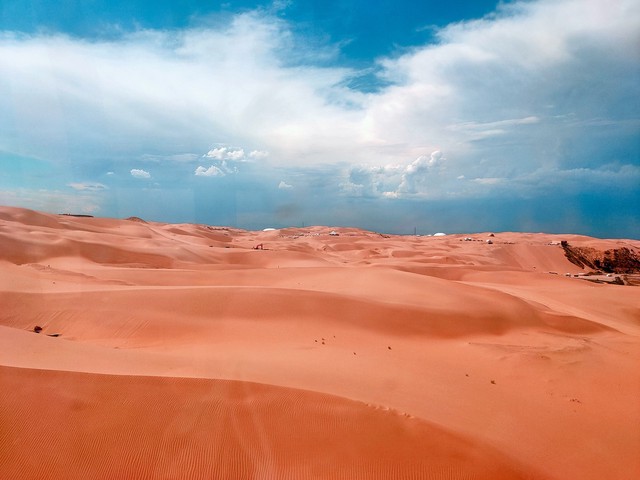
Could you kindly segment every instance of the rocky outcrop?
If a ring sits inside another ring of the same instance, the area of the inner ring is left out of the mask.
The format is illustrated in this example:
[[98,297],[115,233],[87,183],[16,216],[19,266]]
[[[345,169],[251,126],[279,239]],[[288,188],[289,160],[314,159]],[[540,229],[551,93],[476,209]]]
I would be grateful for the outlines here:
[[629,274],[640,273],[640,255],[633,250],[626,247],[601,251],[594,248],[586,247],[578,247],[569,245],[567,241],[562,241],[561,245],[568,260],[581,268],[587,268],[606,273]]

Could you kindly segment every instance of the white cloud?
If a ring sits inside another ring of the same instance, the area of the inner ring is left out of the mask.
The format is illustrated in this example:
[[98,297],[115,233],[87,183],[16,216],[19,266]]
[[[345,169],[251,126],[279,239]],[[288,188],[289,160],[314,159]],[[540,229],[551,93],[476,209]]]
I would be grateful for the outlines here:
[[279,189],[292,189],[293,187],[292,185],[287,183],[284,181],[280,181],[279,185],[278,186]]
[[[212,164],[208,167],[198,166],[195,171],[195,176],[221,177],[230,174],[238,173],[238,168],[231,162],[235,162],[235,160],[230,160],[224,159],[229,157],[229,151],[224,147],[212,150],[203,157],[213,160]],[[231,152],[243,151],[241,150],[231,150]],[[239,153],[236,157],[240,158]]]
[[217,147],[210,150],[203,157],[219,160],[241,161],[245,158],[245,154],[244,149],[240,148]]
[[254,150],[249,153],[249,157],[256,160],[263,159],[267,158],[269,155],[268,151]]
[[[499,13],[482,20],[452,25],[440,30],[438,44],[415,48],[396,58],[382,60],[383,76],[395,83],[372,98],[367,110],[367,130],[370,139],[381,146],[404,146],[404,152],[415,152],[419,149],[441,149],[447,152],[449,171],[469,177],[516,177],[546,166],[561,168],[577,164],[594,167],[604,159],[611,161],[620,151],[595,138],[602,135],[632,151],[633,129],[627,125],[630,116],[637,119],[637,108],[622,107],[640,94],[640,89],[633,79],[639,72],[633,61],[640,53],[635,35],[640,27],[640,3],[625,0],[613,3],[600,0],[543,0],[504,5]],[[607,133],[598,130],[590,121],[599,118],[612,122]],[[575,116],[583,119],[578,127]]]
[[482,178],[477,178],[470,180],[481,185],[486,185],[490,186],[497,185],[504,182],[506,179],[502,178],[490,177],[486,177]]
[[410,196],[418,196],[423,197],[439,193],[446,180],[450,180],[449,176],[445,178],[446,166],[446,159],[441,151],[436,150],[429,155],[422,155],[406,165],[392,164],[381,167],[361,165],[350,169],[347,180],[340,185],[343,192],[351,196],[360,196],[394,198]]
[[[187,164],[196,158],[187,152],[201,152],[212,144],[202,171],[229,173],[235,169],[224,163],[263,158],[265,165],[302,168],[327,164],[352,165],[340,186],[348,195],[379,196],[395,191],[398,196],[445,195],[453,188],[470,188],[471,180],[451,183],[451,179],[522,178],[539,170],[597,169],[602,162],[637,163],[637,113],[640,4],[635,0],[542,0],[504,4],[497,13],[481,20],[450,25],[436,32],[437,43],[418,46],[379,61],[380,76],[391,84],[369,94],[345,88],[355,71],[331,65],[338,47],[309,45],[290,24],[265,10],[235,15],[228,23],[166,32],[143,30],[116,39],[88,41],[56,34],[0,35],[0,88],[12,95],[0,95],[0,151],[51,161],[110,161],[101,168],[117,170],[112,163],[148,158],[155,162],[154,174],[170,161]],[[446,164],[429,165],[431,157],[406,163],[436,149],[446,152]]]
[[[114,40],[86,41],[57,34],[41,34],[23,37],[5,33],[0,36],[0,83],[12,91],[11,99],[0,97],[0,144],[8,150],[54,158],[68,150],[70,141],[78,155],[97,157],[94,152],[115,151],[124,159],[146,154],[167,155],[184,153],[184,144],[201,145],[219,139],[232,144],[251,145],[265,152],[271,143],[281,152],[295,152],[281,157],[293,162],[292,156],[332,138],[337,125],[354,130],[347,118],[352,115],[328,101],[328,95],[342,100],[359,95],[338,86],[350,72],[346,69],[312,66],[314,59],[321,59],[325,64],[331,50],[305,44],[304,38],[295,36],[284,21],[261,11],[235,15],[227,24],[163,32],[146,30],[124,35]],[[237,160],[245,156],[241,149],[226,149],[224,159]],[[119,138],[117,150],[113,146],[113,137]],[[303,59],[306,66],[296,64]]]
[[540,118],[535,116],[530,116],[525,118],[515,119],[509,119],[497,121],[480,123],[471,121],[447,126],[447,129],[462,134],[467,141],[481,140],[487,138],[500,135],[507,135],[512,127],[524,125],[532,125],[540,122]]
[[220,148],[216,148],[212,149],[205,154],[204,157],[217,159],[220,160],[224,159],[227,151],[227,147],[218,147]]
[[80,191],[98,191],[108,189],[104,184],[93,182],[73,182],[68,184],[68,186],[75,190]]
[[219,167],[212,165],[210,167],[206,168],[202,166],[198,166],[195,171],[195,176],[205,176],[210,177],[217,176],[221,177],[226,175]]
[[427,194],[429,188],[438,188],[441,181],[439,175],[443,168],[445,159],[441,151],[435,151],[428,155],[422,155],[406,167],[397,190],[398,195],[405,194]]
[[143,179],[147,179],[151,178],[151,174],[148,172],[144,170],[140,169],[131,169],[130,173],[133,177]]
[[245,155],[243,149],[238,149],[236,150],[227,151],[226,158],[227,159],[234,161],[239,161],[243,159]]

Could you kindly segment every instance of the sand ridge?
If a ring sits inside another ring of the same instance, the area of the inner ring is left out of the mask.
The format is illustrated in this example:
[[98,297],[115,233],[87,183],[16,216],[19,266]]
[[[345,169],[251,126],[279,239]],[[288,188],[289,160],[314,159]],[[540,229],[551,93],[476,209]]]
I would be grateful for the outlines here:
[[[54,215],[0,206],[0,391],[5,438],[19,449],[46,449],[34,433],[36,429],[66,442],[63,450],[42,452],[56,466],[47,473],[15,449],[5,449],[0,457],[0,469],[30,478],[80,478],[89,471],[108,479],[116,470],[142,478],[171,478],[181,468],[196,478],[335,478],[336,464],[344,478],[630,478],[640,475],[639,405],[640,387],[640,307],[637,287],[592,283],[563,274],[586,273],[566,259],[559,241],[601,249],[626,248],[640,251],[639,241],[591,239],[583,236],[509,233],[452,235],[441,237],[394,236],[338,227],[314,227],[251,232],[233,228]],[[91,449],[109,452],[120,461],[110,464],[78,458],[80,438]],[[138,450],[147,444],[148,461],[125,455],[125,445]],[[234,424],[233,432],[207,440],[205,433]],[[296,410],[297,437],[286,437],[294,421],[282,413]],[[25,410],[49,412],[40,426]],[[139,438],[123,437],[126,424],[138,427]],[[254,401],[230,393],[235,388],[263,399]],[[73,414],[71,428],[51,419]]]

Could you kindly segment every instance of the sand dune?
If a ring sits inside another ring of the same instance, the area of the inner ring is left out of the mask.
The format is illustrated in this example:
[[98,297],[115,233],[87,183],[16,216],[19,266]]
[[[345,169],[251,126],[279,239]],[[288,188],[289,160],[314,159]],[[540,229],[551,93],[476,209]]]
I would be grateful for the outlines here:
[[317,227],[251,232],[232,228],[53,215],[0,206],[0,419],[3,426],[0,471],[13,478],[434,478],[628,479],[640,476],[640,403],[640,309],[638,287],[595,283],[563,275],[588,272],[569,262],[558,242],[604,250],[624,247],[640,253],[639,241],[594,239],[575,235],[496,233],[489,245],[487,233],[438,237],[392,236],[352,229]]
[[11,478],[329,478],[361,479],[414,478],[528,478],[524,467],[493,450],[415,418],[330,395],[237,381],[102,375],[2,368],[0,374],[7,391],[1,398],[5,432],[13,441],[0,452],[2,471]]

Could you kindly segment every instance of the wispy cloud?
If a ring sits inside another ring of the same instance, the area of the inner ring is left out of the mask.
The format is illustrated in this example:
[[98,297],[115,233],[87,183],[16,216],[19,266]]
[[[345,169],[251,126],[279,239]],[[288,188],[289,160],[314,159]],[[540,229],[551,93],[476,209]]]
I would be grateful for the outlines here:
[[74,193],[70,193],[53,189],[39,189],[17,188],[9,190],[7,189],[0,190],[0,204],[20,206],[28,205],[32,209],[47,211],[53,213],[75,213],[92,214],[102,212],[103,199],[94,192],[90,191],[81,191]]
[[68,184],[68,186],[75,190],[80,191],[100,191],[108,188],[103,184],[94,182],[73,182]]

